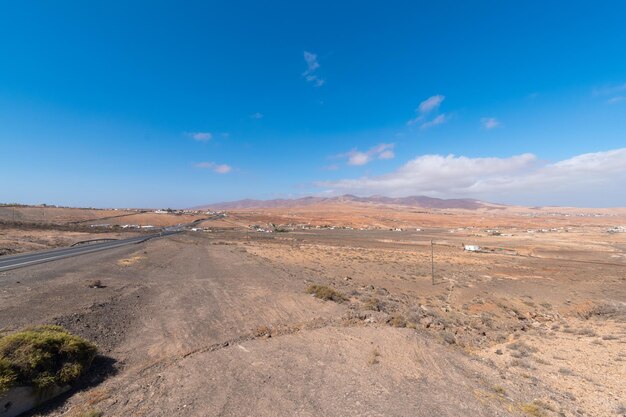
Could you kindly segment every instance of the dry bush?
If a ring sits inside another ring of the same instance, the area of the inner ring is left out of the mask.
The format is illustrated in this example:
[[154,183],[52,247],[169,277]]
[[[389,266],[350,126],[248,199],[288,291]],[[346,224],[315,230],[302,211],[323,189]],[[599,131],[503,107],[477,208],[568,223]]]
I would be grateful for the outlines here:
[[89,281],[88,287],[91,288],[104,288],[104,285],[103,285],[101,280],[97,279],[99,280],[94,280],[90,282]]
[[86,395],[86,402],[89,406],[93,406],[109,398],[110,398],[110,394],[108,390],[104,389],[96,389],[89,391]]
[[519,368],[528,369],[534,370],[535,368],[527,361],[529,360],[521,359],[514,359],[510,361],[510,366],[519,367]]
[[494,392],[500,395],[504,396],[506,393],[505,389],[501,386],[499,385],[497,385],[493,387]]
[[510,350],[512,350],[511,356],[518,359],[532,356],[532,354],[537,352],[537,349],[526,344],[523,342],[519,341],[510,344],[506,347]]
[[267,326],[264,325],[257,328],[256,328],[254,333],[256,337],[267,337],[271,336],[271,329]]
[[589,328],[585,328],[577,331],[578,336],[579,335],[588,336],[592,337],[597,336],[597,334],[593,329]]
[[379,363],[379,358],[381,355],[377,348],[375,348],[370,354],[368,361],[369,366],[370,365],[374,365]]
[[363,307],[365,310],[378,311],[383,311],[384,309],[384,304],[377,298],[373,297],[368,299],[368,300],[364,302]]
[[407,326],[407,322],[404,316],[398,313],[395,313],[390,319],[388,323],[393,327],[398,327],[403,328]]
[[307,288],[306,292],[313,295],[318,298],[326,301],[331,300],[337,302],[342,302],[347,300],[344,295],[330,287],[323,285],[313,284]]
[[532,417],[542,417],[546,416],[543,405],[539,403],[535,402],[531,403],[521,404],[520,407],[521,411],[528,415]]
[[443,335],[443,339],[446,343],[451,344],[451,345],[456,343],[456,338],[454,334],[450,332],[444,332]]
[[562,367],[560,368],[559,368],[558,372],[563,375],[572,375],[573,373],[573,371],[571,369],[563,367]]
[[598,316],[602,318],[625,319],[626,317],[626,307],[621,304],[602,304],[597,306],[589,312],[589,317],[583,317],[588,318],[591,316]]
[[406,313],[407,321],[415,325],[419,324],[427,328],[437,328],[442,330],[451,327],[451,322],[440,314],[436,309],[431,307],[429,308],[422,306],[417,307],[411,307]]

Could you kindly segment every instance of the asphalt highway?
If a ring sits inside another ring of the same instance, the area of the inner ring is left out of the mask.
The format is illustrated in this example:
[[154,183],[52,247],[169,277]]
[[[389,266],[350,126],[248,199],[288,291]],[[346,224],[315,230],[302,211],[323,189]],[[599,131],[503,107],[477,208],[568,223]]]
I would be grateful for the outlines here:
[[26,253],[17,255],[0,257],[0,271],[4,271],[32,265],[85,254],[114,248],[126,245],[140,243],[153,238],[168,236],[174,234],[181,232],[177,230],[170,230],[160,233],[147,235],[125,239],[86,244],[78,246]]

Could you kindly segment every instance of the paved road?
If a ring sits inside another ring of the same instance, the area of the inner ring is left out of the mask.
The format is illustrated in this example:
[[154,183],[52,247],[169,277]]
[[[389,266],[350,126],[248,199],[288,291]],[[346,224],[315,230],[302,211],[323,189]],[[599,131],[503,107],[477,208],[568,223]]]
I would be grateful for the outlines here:
[[136,244],[154,238],[180,233],[178,230],[170,230],[160,233],[124,239],[84,245],[50,250],[26,253],[12,256],[6,256],[0,257],[0,271],[8,270],[70,257],[104,250],[131,244]]

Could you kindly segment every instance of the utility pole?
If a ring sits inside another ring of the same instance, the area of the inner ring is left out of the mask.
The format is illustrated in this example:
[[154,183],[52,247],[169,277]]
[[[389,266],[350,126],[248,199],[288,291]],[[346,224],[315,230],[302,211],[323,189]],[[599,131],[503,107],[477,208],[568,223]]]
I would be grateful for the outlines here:
[[434,247],[433,240],[431,240],[431,271],[432,285],[435,285],[434,265]]

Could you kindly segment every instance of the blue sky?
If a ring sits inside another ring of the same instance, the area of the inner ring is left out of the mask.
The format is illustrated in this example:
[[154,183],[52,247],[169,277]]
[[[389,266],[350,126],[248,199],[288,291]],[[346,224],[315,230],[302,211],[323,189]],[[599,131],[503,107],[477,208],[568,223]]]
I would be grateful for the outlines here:
[[391,1],[381,2],[137,2],[19,1],[0,4],[0,179],[0,201],[112,207],[182,207],[242,198],[268,198],[342,194],[429,195],[437,197],[471,197],[512,204],[600,206],[626,206],[626,35],[624,2]]

